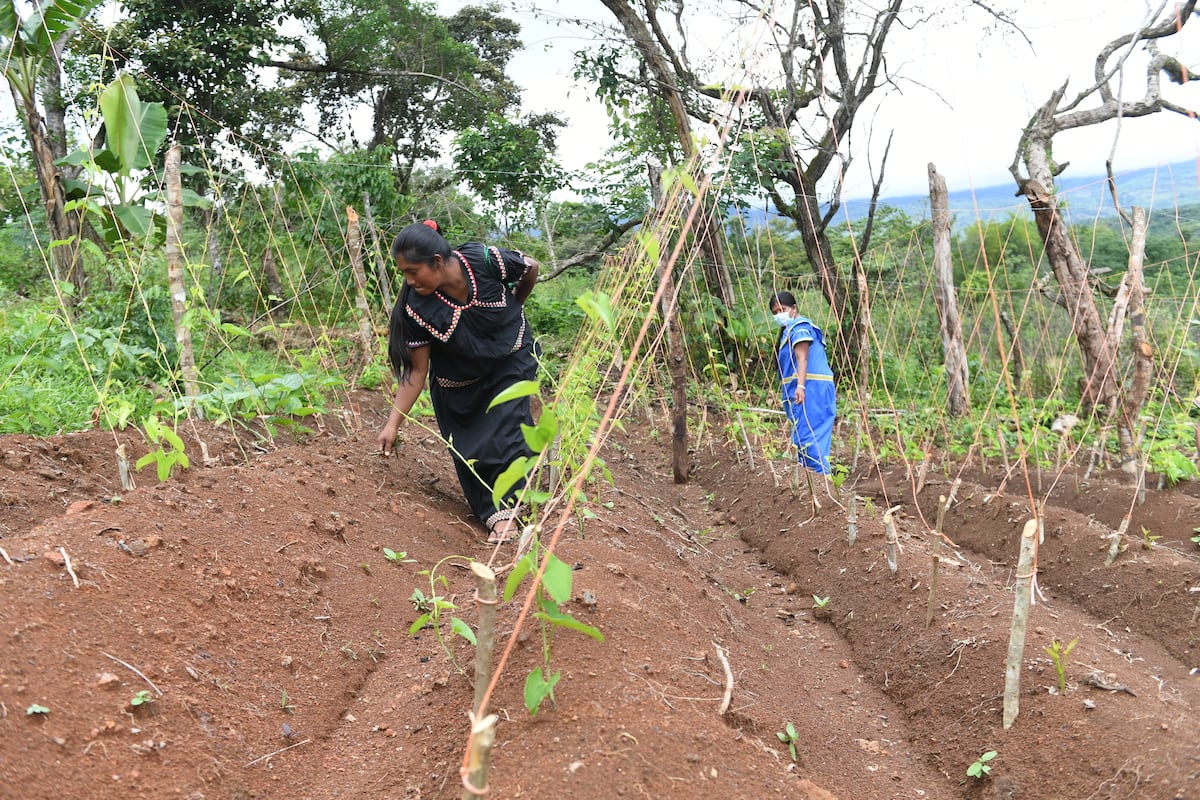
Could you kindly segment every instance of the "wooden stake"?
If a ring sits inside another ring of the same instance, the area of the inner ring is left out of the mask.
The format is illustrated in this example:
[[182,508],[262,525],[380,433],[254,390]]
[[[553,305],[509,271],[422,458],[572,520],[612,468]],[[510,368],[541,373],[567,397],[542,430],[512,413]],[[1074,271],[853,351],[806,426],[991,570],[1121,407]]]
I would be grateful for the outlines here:
[[491,568],[478,562],[471,562],[470,568],[476,580],[479,615],[475,663],[474,714],[476,718],[483,717],[482,703],[492,676],[492,664],[495,645],[495,625],[497,598],[496,576]]
[[734,679],[730,664],[726,654],[722,647],[714,641],[713,643],[719,660],[722,665],[725,676],[725,687],[722,701],[718,709],[718,715],[723,716],[728,710],[731,700]]
[[1005,673],[1005,687],[1003,703],[1003,729],[1009,729],[1019,713],[1019,694],[1020,676],[1031,601],[1031,592],[1035,574],[1035,563],[1037,520],[1032,518],[1025,525],[1021,536],[1019,557],[1015,582],[1014,607]]
[[1131,522],[1131,516],[1128,514],[1124,516],[1119,527],[1115,530],[1110,538],[1110,543],[1105,562],[1106,567],[1111,566],[1120,551],[1120,546],[1123,538]]
[[849,506],[848,515],[848,547],[854,547],[857,534],[857,507],[858,495],[852,495]]
[[499,717],[491,713],[478,722],[473,712],[471,715],[472,731],[471,743],[466,766],[462,775],[463,787],[462,800],[472,800],[485,796],[490,792],[487,782],[490,766],[490,756],[495,737],[495,726]]
[[949,502],[948,496],[942,495],[939,498],[939,505],[935,530],[932,544],[931,559],[931,571],[927,604],[927,614],[925,624],[926,629],[930,627],[934,614],[936,598],[936,592],[940,562],[940,554],[942,535],[942,529],[944,518]]
[[900,507],[897,506],[890,509],[885,512],[883,518],[885,529],[886,551],[888,564],[890,573],[895,574],[898,567],[898,547],[896,527],[894,521],[894,512]]
[[123,491],[130,491],[134,489],[135,485],[130,470],[130,465],[125,444],[120,444],[116,450],[118,472]]

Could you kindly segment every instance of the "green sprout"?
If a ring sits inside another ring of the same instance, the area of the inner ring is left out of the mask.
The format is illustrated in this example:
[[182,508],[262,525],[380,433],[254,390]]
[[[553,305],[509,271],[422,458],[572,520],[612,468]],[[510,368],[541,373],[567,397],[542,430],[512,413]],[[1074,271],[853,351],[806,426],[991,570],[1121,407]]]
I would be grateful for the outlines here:
[[787,722],[784,730],[776,734],[780,741],[787,744],[792,761],[796,763],[797,759],[796,742],[798,738],[797,732],[792,722]]
[[821,597],[813,593],[812,597],[814,604],[814,608],[821,609],[827,608],[831,601],[831,597],[827,596]]
[[967,772],[968,777],[981,780],[992,771],[989,762],[998,756],[997,751],[990,750],[981,754],[977,760],[968,767]]
[[130,706],[137,707],[154,702],[155,698],[149,690],[144,689],[137,692],[130,700]]
[[40,704],[34,703],[27,707],[26,712],[27,716],[40,715],[45,715],[49,713],[50,709]]
[[406,551],[394,551],[386,547],[382,549],[386,559],[394,564],[409,563],[415,563],[415,559],[408,558],[408,555]]
[[1054,640],[1051,645],[1045,647],[1044,649],[1050,656],[1054,664],[1058,679],[1059,693],[1064,694],[1066,690],[1065,668],[1068,657],[1070,653],[1078,642],[1078,637],[1064,647],[1058,639]]

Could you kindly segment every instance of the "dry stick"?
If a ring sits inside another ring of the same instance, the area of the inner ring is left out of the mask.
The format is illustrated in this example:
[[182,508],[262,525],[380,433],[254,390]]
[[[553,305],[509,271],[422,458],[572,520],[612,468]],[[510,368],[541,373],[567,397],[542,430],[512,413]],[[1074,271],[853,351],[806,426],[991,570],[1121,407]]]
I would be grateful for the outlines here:
[[1019,712],[1019,688],[1021,668],[1031,599],[1031,590],[1035,574],[1034,557],[1036,545],[1037,519],[1027,521],[1022,532],[1014,595],[1014,607],[1005,673],[1005,689],[1003,703],[1003,729],[1009,729]]
[[854,547],[857,534],[857,507],[858,495],[852,495],[849,506],[848,515],[848,547]]
[[754,455],[748,435],[741,413],[738,411],[737,419],[743,441],[747,454],[750,469],[755,469],[755,462]]
[[307,739],[280,749],[259,757],[245,764],[244,767],[249,767],[255,764],[291,749],[311,742],[313,739]]
[[916,487],[914,495],[919,496],[923,490],[925,485],[932,456],[932,450],[930,444],[927,442],[925,447],[924,456],[919,466],[918,470]]
[[11,559],[7,552],[0,546],[0,557],[7,563],[11,566],[16,566],[15,562]]
[[65,568],[71,577],[75,588],[79,588],[79,581],[77,576],[72,567],[71,560],[64,547],[57,548],[64,559],[64,564]]
[[464,790],[462,796],[463,800],[470,800],[487,795],[489,791],[487,780],[490,767],[490,756],[495,737],[495,726],[499,716],[492,714],[477,722],[474,713],[470,715],[472,726],[471,744],[466,765],[463,769],[462,778]]
[[117,462],[120,481],[124,491],[132,491],[135,487],[130,472],[130,467],[125,444],[120,444],[116,450]]
[[370,365],[374,357],[375,335],[371,324],[369,305],[366,295],[366,278],[362,260],[362,238],[358,215],[353,207],[346,206],[347,224],[347,237],[351,268],[356,288],[355,301],[359,319],[359,342],[361,349],[362,366],[364,370]]
[[139,670],[128,663],[118,658],[102,651],[102,655],[125,667],[133,672],[148,684],[156,693],[159,697],[163,696],[163,692]]
[[491,680],[495,640],[495,626],[497,598],[496,574],[486,565],[472,561],[470,568],[476,580],[479,621],[476,650],[475,667],[474,714],[476,718],[482,717],[484,711],[482,704],[486,689]]
[[900,506],[895,506],[884,513],[883,518],[885,529],[887,559],[890,573],[895,574],[897,570],[897,533],[893,516],[894,512],[900,508]]
[[1120,551],[1120,544],[1131,522],[1131,514],[1125,514],[1119,527],[1115,530],[1110,538],[1110,543],[1105,562],[1106,567],[1111,566]]
[[941,540],[945,514],[949,503],[946,495],[940,495],[935,531],[933,539],[931,557],[931,571],[929,586],[925,627],[929,628],[932,622],[934,614],[940,559]]
[[732,691],[733,687],[733,674],[726,654],[722,647],[715,642],[713,642],[718,658],[722,665],[725,675],[725,687],[723,697],[720,705],[718,709],[718,715],[723,716],[727,711],[731,702]]

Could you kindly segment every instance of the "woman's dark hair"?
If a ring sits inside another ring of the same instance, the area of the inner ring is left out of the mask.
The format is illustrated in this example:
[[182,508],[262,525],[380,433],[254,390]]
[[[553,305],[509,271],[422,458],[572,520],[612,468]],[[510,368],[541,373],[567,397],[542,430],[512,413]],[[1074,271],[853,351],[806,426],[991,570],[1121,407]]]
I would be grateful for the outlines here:
[[[451,255],[451,249],[435,221],[428,219],[421,222],[408,225],[395,238],[391,247],[392,260],[402,257],[407,263],[423,263],[432,265],[436,256],[441,255],[445,263]],[[389,322],[388,358],[394,372],[400,382],[407,382],[412,368],[412,358],[408,343],[409,333],[405,310],[410,290],[407,281],[404,281],[398,298],[392,309]]]
[[797,303],[793,293],[786,291],[781,291],[771,295],[768,304],[768,308],[774,305],[782,307],[797,307]]

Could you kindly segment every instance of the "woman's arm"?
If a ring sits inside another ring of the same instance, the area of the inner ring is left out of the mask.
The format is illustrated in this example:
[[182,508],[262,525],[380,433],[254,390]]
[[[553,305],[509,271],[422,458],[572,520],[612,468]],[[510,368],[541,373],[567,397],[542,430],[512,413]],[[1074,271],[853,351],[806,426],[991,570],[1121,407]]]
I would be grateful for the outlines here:
[[531,257],[526,255],[524,259],[526,266],[526,270],[520,279],[518,279],[513,288],[514,295],[520,304],[524,304],[536,284],[539,271],[539,262]]
[[807,368],[809,351],[811,342],[805,341],[794,345],[795,374],[797,382],[794,392],[794,403],[803,404],[805,397],[805,388],[807,377]]
[[402,418],[410,412],[425,386],[429,367],[429,346],[412,349],[412,369],[398,385],[391,410],[387,422],[377,438],[380,450],[385,456],[391,454]]

